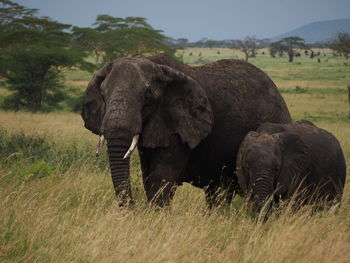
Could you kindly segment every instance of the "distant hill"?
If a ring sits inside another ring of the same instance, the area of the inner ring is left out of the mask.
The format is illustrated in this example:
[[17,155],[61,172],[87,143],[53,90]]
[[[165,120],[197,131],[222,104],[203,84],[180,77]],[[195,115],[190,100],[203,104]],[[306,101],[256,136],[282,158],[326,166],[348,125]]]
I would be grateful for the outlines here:
[[307,43],[325,42],[332,39],[336,36],[338,32],[345,32],[350,34],[350,19],[337,19],[339,20],[320,21],[311,23],[300,27],[292,31],[270,38],[270,42],[274,42],[286,37],[293,36],[297,36],[305,39],[306,44]]

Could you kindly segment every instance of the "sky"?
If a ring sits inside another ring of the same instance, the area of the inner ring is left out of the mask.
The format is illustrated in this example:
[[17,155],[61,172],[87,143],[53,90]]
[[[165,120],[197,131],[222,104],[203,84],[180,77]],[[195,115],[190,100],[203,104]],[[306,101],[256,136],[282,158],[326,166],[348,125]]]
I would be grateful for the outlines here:
[[107,14],[114,17],[138,16],[147,18],[148,23],[155,29],[163,30],[165,35],[174,38],[186,38],[193,42],[205,38],[218,40],[231,39],[242,39],[247,36],[255,36],[259,38],[269,38],[295,29],[306,24],[317,21],[350,18],[350,0],[220,0],[12,0],[27,7],[40,9],[39,15],[48,16],[57,21],[82,27],[91,27],[98,14]]

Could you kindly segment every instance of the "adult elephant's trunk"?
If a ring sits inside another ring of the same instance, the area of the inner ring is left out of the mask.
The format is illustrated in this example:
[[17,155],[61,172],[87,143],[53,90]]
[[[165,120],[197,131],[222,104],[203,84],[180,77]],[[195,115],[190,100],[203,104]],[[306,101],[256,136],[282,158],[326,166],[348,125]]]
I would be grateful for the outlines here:
[[130,157],[128,156],[124,158],[126,153],[127,153],[131,143],[131,141],[126,139],[117,138],[107,139],[108,152],[111,172],[111,174],[113,183],[116,195],[118,198],[122,207],[133,202],[132,197],[131,187],[130,180]]

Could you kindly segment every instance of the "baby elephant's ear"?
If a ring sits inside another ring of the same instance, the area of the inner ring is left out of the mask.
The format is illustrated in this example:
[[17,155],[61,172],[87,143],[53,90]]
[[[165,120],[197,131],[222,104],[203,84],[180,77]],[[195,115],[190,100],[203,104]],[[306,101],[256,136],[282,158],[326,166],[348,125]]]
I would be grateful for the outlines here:
[[241,151],[239,151],[237,155],[236,162],[236,173],[238,181],[238,183],[242,191],[245,192],[246,192],[248,187],[247,183],[248,184],[246,176],[249,176],[245,174],[243,170],[243,164],[244,160],[243,159],[243,155]]
[[236,159],[236,173],[238,181],[238,183],[242,191],[245,192],[248,190],[249,174],[245,173],[248,171],[244,171],[245,163],[245,156],[247,144],[249,144],[249,141],[254,138],[259,136],[259,133],[252,131],[250,131],[245,137],[240,146]]
[[293,192],[293,188],[294,189],[300,185],[294,185],[299,182],[298,177],[299,179],[302,172],[306,168],[308,160],[308,149],[306,145],[299,135],[295,133],[287,132],[283,132],[275,135],[279,137],[280,145],[281,145],[282,159],[281,171],[277,179],[277,192],[282,195],[285,195],[289,192]]

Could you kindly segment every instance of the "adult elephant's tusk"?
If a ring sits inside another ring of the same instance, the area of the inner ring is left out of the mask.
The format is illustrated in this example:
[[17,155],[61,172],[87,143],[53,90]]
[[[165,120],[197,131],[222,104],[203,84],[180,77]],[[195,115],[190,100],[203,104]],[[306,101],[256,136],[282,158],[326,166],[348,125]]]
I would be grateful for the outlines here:
[[140,135],[135,135],[132,140],[131,146],[130,147],[124,156],[123,159],[125,159],[129,157],[136,147],[138,142],[139,136]]
[[96,156],[97,158],[102,150],[103,144],[104,146],[105,138],[103,134],[100,138],[96,151]]

